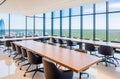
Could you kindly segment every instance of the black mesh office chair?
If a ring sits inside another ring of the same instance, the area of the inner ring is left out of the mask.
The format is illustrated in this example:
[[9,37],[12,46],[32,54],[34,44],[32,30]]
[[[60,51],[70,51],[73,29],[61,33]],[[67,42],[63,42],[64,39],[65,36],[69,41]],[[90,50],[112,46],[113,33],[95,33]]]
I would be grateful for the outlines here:
[[107,46],[101,45],[99,48],[98,53],[104,55],[102,57],[102,61],[99,62],[105,62],[107,67],[108,65],[108,63],[115,65],[116,68],[118,66],[115,64],[113,59],[112,59],[114,55],[113,49],[109,46]]
[[73,72],[70,70],[63,71],[58,69],[55,65],[56,64],[54,64],[51,62],[45,59],[43,59],[44,68],[45,76],[46,79],[72,79],[73,75]]
[[[87,51],[85,50],[79,49],[75,49],[75,51],[82,52],[83,53],[87,53]],[[86,74],[88,78],[89,76],[89,74],[84,72],[80,72],[79,77],[79,79],[81,79],[81,75],[84,74]],[[89,66],[88,68],[86,68],[82,71],[87,71],[85,70],[89,69]]]
[[[26,73],[33,72],[35,73],[33,74],[32,79],[33,79],[37,71],[42,72],[43,72],[43,68],[38,68],[38,65],[42,64],[42,57],[37,55],[37,54],[32,53],[34,52],[28,51],[27,50],[28,61],[30,64],[27,70],[24,75],[25,78],[26,74]],[[28,69],[29,69],[31,65],[36,65],[36,69],[35,69],[28,71]]]
[[91,55],[96,55],[96,53],[93,54],[92,52],[95,52],[96,50],[94,45],[90,43],[85,43],[85,50],[90,52]]

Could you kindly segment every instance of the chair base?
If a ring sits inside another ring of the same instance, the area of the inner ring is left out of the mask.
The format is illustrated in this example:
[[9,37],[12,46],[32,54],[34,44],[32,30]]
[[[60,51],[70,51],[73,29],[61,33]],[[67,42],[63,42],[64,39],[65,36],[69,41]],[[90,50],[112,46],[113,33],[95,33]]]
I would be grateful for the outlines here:
[[23,76],[26,77],[26,73],[33,72],[35,73],[33,74],[32,79],[33,79],[37,71],[42,72],[44,73],[44,69],[42,68],[38,68],[38,66],[36,66],[36,69],[28,71],[28,69],[29,69],[31,65],[27,68],[27,69]]
[[81,79],[81,76],[84,74],[86,74],[88,78],[89,76],[89,74],[84,72],[80,72],[79,77],[79,79]]
[[[105,64],[106,68],[108,66],[108,62],[110,64],[113,64],[116,68],[117,66],[115,63],[111,62],[106,59],[102,59],[102,61],[98,62],[100,63],[101,62],[105,62],[106,66]],[[97,64],[98,64],[98,63],[97,63]]]

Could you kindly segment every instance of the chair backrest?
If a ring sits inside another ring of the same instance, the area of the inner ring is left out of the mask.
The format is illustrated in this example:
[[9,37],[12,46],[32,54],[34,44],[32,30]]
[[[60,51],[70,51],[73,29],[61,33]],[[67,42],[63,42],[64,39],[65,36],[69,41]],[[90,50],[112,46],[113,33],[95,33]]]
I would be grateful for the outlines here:
[[16,51],[18,54],[22,54],[21,50],[21,46],[15,45],[16,49]]
[[44,59],[43,60],[44,70],[46,79],[60,79],[60,72],[55,65],[51,62]]
[[74,43],[70,40],[66,40],[67,42],[67,46],[72,46],[73,44]]
[[57,42],[55,38],[51,38],[52,42],[52,43],[56,43]]
[[114,54],[113,49],[112,47],[108,46],[101,45],[99,48],[98,52],[103,55],[110,56]]
[[11,46],[11,43],[9,43],[13,41],[5,41],[4,44],[4,46],[9,47]]
[[25,48],[21,47],[22,55],[23,57],[27,57],[27,50]]
[[11,41],[11,46],[13,51],[16,51],[16,48],[14,43],[12,42]]
[[63,40],[62,39],[58,39],[59,44],[63,44]]
[[87,51],[85,50],[79,49],[75,49],[75,51],[82,52],[83,53],[87,53]]
[[27,51],[28,61],[29,63],[34,64],[38,64],[42,63],[42,57],[37,55],[37,54],[34,53],[30,51]]
[[85,43],[85,50],[90,51],[95,51],[95,46],[93,44],[89,43]]

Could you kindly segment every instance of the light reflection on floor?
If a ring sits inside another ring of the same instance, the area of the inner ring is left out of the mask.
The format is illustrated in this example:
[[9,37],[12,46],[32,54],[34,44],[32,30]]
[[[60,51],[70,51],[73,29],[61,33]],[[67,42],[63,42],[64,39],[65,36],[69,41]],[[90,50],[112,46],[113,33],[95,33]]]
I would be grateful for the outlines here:
[[[24,69],[28,68],[27,67],[23,67],[23,69],[21,70],[19,70],[19,66],[15,63],[16,62],[12,60],[12,57],[10,58],[7,53],[0,52],[0,79],[31,79],[31,78],[33,74],[34,73],[28,73],[26,77],[23,77],[23,75],[25,71]],[[119,66],[115,68],[115,67],[111,65],[108,67],[106,67],[102,64],[98,64],[100,65],[95,65],[89,68],[86,72],[88,72],[90,76],[91,77],[87,78],[87,77],[86,75],[82,75],[82,79],[116,79],[120,79],[120,65],[117,65]],[[43,73],[39,73],[39,72],[35,75],[34,79],[45,79],[44,76],[44,74]],[[79,75],[78,73],[74,73],[74,78],[72,79],[79,79]]]

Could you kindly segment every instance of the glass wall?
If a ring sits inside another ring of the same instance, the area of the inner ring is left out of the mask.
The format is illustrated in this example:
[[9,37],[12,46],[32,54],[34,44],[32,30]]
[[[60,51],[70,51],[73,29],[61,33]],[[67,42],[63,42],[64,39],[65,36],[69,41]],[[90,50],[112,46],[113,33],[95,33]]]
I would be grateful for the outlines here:
[[81,30],[80,25],[80,7],[74,7],[76,8],[72,8],[72,12],[71,23],[71,37],[74,38],[80,38],[80,28]]
[[83,38],[88,39],[93,39],[93,15],[86,15],[88,16],[83,16]]
[[[34,21],[34,17],[32,16],[27,17],[27,23],[25,17],[27,16],[12,14],[10,14],[10,20],[9,18],[9,14],[0,14],[0,36],[9,36],[9,35],[13,37],[21,36],[25,36],[26,30],[27,32],[27,36],[33,36],[33,35],[35,31],[35,35],[39,36],[43,35],[43,31],[44,29],[46,35],[52,35],[51,33],[53,33],[53,35],[60,36],[61,35],[67,37],[72,36],[70,37],[75,37],[80,38],[80,36],[83,36],[83,38],[94,39],[102,40],[115,41],[120,41],[120,35],[118,35],[120,31],[119,25],[120,26],[119,20],[120,14],[120,0],[110,0],[107,2],[105,2],[94,4],[82,6],[82,7],[84,8],[80,8],[81,6],[72,8],[70,9],[66,9],[59,11],[54,11],[53,14],[53,19],[52,21],[51,12],[44,14],[46,15],[44,23],[43,21],[43,14],[41,14],[35,15],[35,23]],[[47,26],[45,28],[45,29],[43,28],[43,25]],[[61,14],[60,16],[60,12],[62,12]],[[26,27],[27,25],[27,29]],[[52,22],[54,23],[51,23]],[[63,34],[60,34],[61,33]]]
[[120,32],[120,13],[111,13],[113,14],[109,14],[109,40],[112,41],[120,41],[120,34],[119,36]]
[[32,31],[34,31],[34,27],[33,23],[34,19],[33,17],[27,17],[27,37],[32,37],[34,32]]
[[38,36],[42,36],[43,34],[43,18],[41,17],[36,17],[35,20],[35,35]]
[[60,11],[55,11],[54,13],[54,17],[53,22],[54,20],[53,25],[53,35],[56,36],[60,36]]
[[0,13],[0,37],[4,36],[2,37],[6,36],[9,36],[9,15],[7,14]]
[[19,15],[11,14],[10,17],[10,36],[13,37],[21,37],[25,36],[25,27],[26,29],[25,24],[25,16],[21,15]]
[[65,37],[69,37],[69,9],[66,9],[62,10],[62,36]]
[[46,33],[45,31],[46,35],[51,35],[51,12],[47,13],[46,14]]

